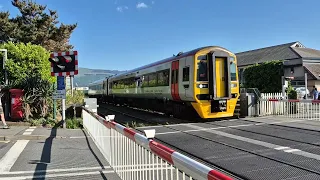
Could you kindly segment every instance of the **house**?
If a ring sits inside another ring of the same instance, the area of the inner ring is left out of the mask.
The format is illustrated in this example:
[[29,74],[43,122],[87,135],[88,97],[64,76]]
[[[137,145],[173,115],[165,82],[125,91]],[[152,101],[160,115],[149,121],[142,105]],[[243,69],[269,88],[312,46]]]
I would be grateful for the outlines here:
[[293,42],[264,48],[237,53],[236,54],[238,62],[239,75],[241,84],[246,80],[243,77],[243,73],[246,67],[257,63],[261,63],[270,61],[275,60],[279,60],[283,61],[284,69],[284,77],[293,77],[293,80],[291,82],[294,87],[305,87],[305,73],[307,73],[307,87],[311,93],[311,91],[313,86],[320,88],[320,51],[306,47],[298,41],[297,42]]

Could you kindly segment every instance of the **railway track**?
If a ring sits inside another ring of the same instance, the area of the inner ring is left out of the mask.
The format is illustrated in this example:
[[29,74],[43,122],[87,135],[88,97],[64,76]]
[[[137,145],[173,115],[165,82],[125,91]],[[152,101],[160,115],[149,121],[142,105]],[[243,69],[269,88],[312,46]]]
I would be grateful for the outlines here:
[[[309,167],[305,165],[302,165],[296,162],[292,162],[288,159],[282,158],[277,158],[267,153],[263,153],[259,151],[254,151],[249,148],[239,146],[233,143],[225,142],[217,140],[213,138],[209,138],[203,135],[194,133],[191,131],[184,131],[179,129],[174,126],[164,126],[167,128],[185,135],[192,136],[204,140],[211,143],[232,149],[267,160],[271,161],[297,169],[320,176],[320,168],[315,168]],[[319,148],[320,144],[315,141],[308,142],[288,137],[283,137],[268,133],[264,132],[259,132],[241,128],[246,127],[246,123],[249,123],[263,125],[263,123],[258,123],[254,121],[246,120],[241,120],[239,125],[235,127],[223,125],[223,121],[209,122],[200,122],[209,126],[203,129],[211,130],[216,128],[207,128],[211,126],[224,127],[224,129],[229,129],[241,134],[246,133],[248,137],[251,133],[251,135],[260,136],[263,138],[272,138],[284,141],[294,144],[302,146],[307,146],[310,148],[315,147]],[[184,149],[178,147],[174,144],[168,142],[156,137],[155,139],[160,142],[167,145],[172,148],[187,154],[192,157],[214,168],[216,168],[228,174],[235,176],[240,179],[249,179],[241,173],[236,173],[232,171],[226,167],[210,162],[206,158],[199,156],[190,153]],[[277,124],[268,124],[274,129],[281,131],[285,131],[297,133],[297,131],[303,131],[308,134],[316,137],[320,137],[320,131],[308,130],[300,128],[293,128]],[[112,111],[137,120],[145,122],[149,122],[151,126],[154,125],[169,125],[166,123],[150,123],[150,118],[133,115],[135,113],[141,113],[140,109],[133,112],[125,113],[120,110],[113,109],[109,107],[108,110]],[[171,124],[190,123],[194,123],[194,122],[182,120],[174,118],[170,118],[167,120],[171,120]],[[143,130],[139,129],[135,129],[140,132],[143,133]],[[106,108],[105,106],[101,106],[99,107]],[[152,116],[156,116],[153,113]],[[162,116],[158,114],[157,116]],[[160,118],[164,118],[163,116]]]

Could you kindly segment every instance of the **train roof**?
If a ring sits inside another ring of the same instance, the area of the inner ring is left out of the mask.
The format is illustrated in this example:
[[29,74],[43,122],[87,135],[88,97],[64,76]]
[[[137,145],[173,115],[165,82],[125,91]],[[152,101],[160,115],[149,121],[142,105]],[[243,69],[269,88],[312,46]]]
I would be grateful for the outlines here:
[[91,83],[89,83],[89,86],[103,83],[103,81],[106,79],[102,79],[95,81]]
[[164,63],[168,62],[185,57],[192,55],[194,55],[199,51],[206,48],[219,48],[228,51],[230,51],[226,49],[218,46],[205,46],[203,47],[202,47],[185,52],[178,56],[174,56],[161,60],[145,65],[128,71],[118,74],[115,75],[110,77],[111,79],[119,77],[123,75],[129,74],[143,69],[147,68]]

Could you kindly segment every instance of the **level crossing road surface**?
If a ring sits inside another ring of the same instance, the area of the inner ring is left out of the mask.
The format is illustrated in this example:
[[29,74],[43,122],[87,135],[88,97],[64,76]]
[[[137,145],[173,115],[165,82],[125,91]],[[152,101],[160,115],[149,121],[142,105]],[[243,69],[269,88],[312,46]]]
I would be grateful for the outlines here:
[[320,121],[298,119],[284,118],[268,116],[269,117],[249,118],[208,122],[179,124],[171,125],[147,127],[141,127],[137,130],[150,129],[156,129],[155,139],[180,151],[182,151],[206,163],[212,164],[223,169],[233,173],[244,179],[258,180],[291,179],[289,180],[302,179],[320,179]]
[[85,130],[78,129],[74,130],[68,129],[44,128],[40,127],[12,126],[11,129],[0,129],[0,180],[5,179],[90,179],[102,179],[119,180],[119,178],[114,172],[96,146]]

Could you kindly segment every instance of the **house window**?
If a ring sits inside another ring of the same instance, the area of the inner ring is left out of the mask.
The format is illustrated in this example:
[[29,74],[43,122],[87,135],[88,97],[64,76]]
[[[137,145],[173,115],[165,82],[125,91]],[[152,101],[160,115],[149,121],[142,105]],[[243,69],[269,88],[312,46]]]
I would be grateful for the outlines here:
[[292,75],[294,72],[294,67],[291,67],[290,71]]

